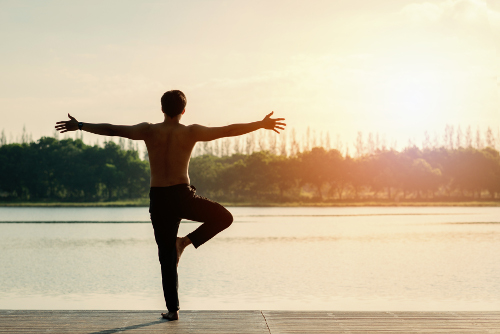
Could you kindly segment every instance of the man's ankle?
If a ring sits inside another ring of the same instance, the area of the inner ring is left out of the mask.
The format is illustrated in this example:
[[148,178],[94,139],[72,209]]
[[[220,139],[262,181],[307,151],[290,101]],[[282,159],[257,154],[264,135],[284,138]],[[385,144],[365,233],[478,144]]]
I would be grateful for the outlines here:
[[179,311],[169,311],[166,313],[161,313],[162,317],[168,320],[178,320],[179,316]]

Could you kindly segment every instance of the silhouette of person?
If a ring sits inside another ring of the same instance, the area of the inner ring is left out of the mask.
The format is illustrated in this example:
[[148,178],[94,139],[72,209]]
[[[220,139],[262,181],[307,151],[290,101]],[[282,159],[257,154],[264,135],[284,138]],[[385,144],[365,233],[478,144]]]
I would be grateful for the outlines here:
[[[156,124],[145,122],[130,126],[106,124],[97,124],[78,121],[68,113],[69,120],[57,122],[55,128],[62,133],[79,130],[106,136],[117,136],[144,141],[148,152],[151,172],[150,205],[149,210],[158,249],[159,260],[161,267],[164,296],[168,312],[161,315],[167,320],[177,320],[179,316],[178,283],[177,270],[180,257],[186,247],[191,244],[197,248],[231,225],[233,218],[230,212],[218,203],[197,195],[195,187],[189,184],[188,167],[192,151],[196,143],[200,141],[206,142],[225,137],[240,136],[262,128],[278,132],[285,127],[284,118],[271,118],[273,111],[259,121],[248,123],[235,124],[219,127],[208,127],[196,124],[186,125],[180,123],[187,101],[185,96],[180,90],[172,90],[165,93],[161,99],[162,112],[164,113],[164,121]],[[181,218],[204,223],[194,231],[183,237],[176,237]]]

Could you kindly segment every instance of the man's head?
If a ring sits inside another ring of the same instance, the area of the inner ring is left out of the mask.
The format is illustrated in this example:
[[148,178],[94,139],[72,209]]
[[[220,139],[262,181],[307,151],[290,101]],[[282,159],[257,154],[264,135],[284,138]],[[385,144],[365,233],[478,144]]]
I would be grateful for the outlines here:
[[162,111],[168,116],[172,118],[175,117],[183,112],[187,103],[186,95],[179,90],[172,90],[165,92],[161,99]]

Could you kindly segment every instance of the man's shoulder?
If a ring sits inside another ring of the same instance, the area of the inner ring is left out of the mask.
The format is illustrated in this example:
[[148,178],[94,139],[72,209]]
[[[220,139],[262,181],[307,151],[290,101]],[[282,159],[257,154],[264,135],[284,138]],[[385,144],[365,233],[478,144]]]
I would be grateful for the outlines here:
[[206,128],[205,126],[198,124],[192,124],[188,125],[185,125],[185,126],[187,130],[194,131]]
[[197,124],[187,124],[189,125],[180,124],[184,127],[181,129],[187,133],[192,134],[196,132],[201,126]]
[[145,130],[149,130],[153,124],[149,122],[143,122],[136,124],[135,127],[138,128]]

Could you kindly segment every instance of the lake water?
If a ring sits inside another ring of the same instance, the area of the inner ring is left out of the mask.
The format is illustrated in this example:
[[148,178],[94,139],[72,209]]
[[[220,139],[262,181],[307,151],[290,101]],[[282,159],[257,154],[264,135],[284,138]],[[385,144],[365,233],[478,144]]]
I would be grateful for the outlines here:
[[[180,309],[379,310],[500,310],[500,208],[438,207],[363,207],[359,208],[229,208],[236,220],[233,225],[197,250],[189,248],[184,252],[179,268]],[[147,208],[0,208],[0,309],[164,309],[160,271],[155,242]],[[197,227],[199,223],[183,222],[179,235],[185,235]]]

